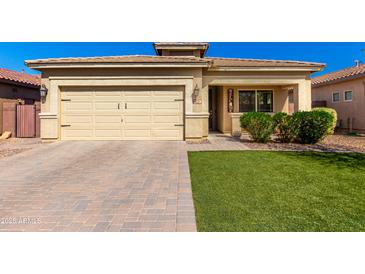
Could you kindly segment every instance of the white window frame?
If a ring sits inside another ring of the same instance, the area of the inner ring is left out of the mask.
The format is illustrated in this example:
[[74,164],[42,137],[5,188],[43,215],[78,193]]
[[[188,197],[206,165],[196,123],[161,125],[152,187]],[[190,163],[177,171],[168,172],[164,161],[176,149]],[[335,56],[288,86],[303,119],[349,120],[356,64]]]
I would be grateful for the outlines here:
[[[343,98],[345,102],[351,102],[353,98],[353,91],[351,90],[345,90],[344,93]],[[346,100],[346,92],[351,92],[351,99],[350,100]]]
[[[340,91],[334,91],[336,92],[332,92],[332,99],[331,97],[332,103],[339,103],[340,101],[341,96]],[[338,94],[339,95],[338,99],[339,97],[338,101],[334,101],[334,94]]]
[[238,92],[238,109],[239,107],[239,97],[240,91],[253,91],[255,94],[255,112],[258,112],[258,101],[257,97],[258,91],[271,91],[273,96],[272,97],[272,108],[273,108],[272,112],[262,112],[265,113],[274,113],[274,90],[272,89],[239,89]]

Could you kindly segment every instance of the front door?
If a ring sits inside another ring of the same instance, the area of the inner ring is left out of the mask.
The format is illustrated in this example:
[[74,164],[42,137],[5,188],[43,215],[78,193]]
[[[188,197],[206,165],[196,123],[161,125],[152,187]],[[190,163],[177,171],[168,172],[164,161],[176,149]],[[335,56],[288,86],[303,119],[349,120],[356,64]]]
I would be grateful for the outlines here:
[[209,126],[209,130],[211,131],[215,131],[216,129],[216,96],[215,89],[213,88],[209,88]]

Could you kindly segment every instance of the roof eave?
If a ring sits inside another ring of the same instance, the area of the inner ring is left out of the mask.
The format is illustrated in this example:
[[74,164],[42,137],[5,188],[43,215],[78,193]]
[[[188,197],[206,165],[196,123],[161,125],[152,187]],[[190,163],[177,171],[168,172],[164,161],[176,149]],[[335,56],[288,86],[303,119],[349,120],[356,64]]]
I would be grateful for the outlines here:
[[322,71],[324,67],[317,66],[295,67],[291,67],[273,66],[274,67],[261,66],[259,67],[257,66],[253,67],[211,67],[207,70],[212,71],[300,71],[317,72]]
[[9,79],[1,78],[0,77],[0,82],[5,84],[14,85],[25,87],[33,88],[36,89],[40,88],[41,84],[36,84],[25,82],[18,81]]
[[53,68],[169,68],[173,67],[178,68],[184,68],[207,67],[210,65],[204,62],[200,63],[193,63],[195,62],[190,63],[186,62],[180,63],[45,63],[27,62],[26,60],[25,64],[30,68],[37,70]]

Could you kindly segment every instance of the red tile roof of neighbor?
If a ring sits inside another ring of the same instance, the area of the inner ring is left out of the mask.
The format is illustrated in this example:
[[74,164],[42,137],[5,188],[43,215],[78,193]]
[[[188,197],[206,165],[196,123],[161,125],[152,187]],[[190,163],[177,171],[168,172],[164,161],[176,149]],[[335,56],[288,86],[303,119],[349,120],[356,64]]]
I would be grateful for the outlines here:
[[319,76],[312,79],[312,85],[315,86],[323,85],[332,83],[334,82],[343,81],[364,76],[365,76],[365,64],[360,65],[347,68],[337,71]]
[[26,65],[49,64],[84,63],[199,63],[214,67],[318,67],[323,68],[325,64],[320,63],[296,61],[276,60],[251,59],[233,58],[218,58],[208,57],[204,58],[189,56],[158,56],[136,55],[127,55],[123,56],[116,56],[94,57],[66,58],[56,58],[32,60],[25,61]]
[[40,87],[40,79],[41,79],[40,75],[33,75],[25,73],[15,71],[3,68],[0,68],[0,80],[2,79],[16,83],[17,83],[34,86],[35,87]]

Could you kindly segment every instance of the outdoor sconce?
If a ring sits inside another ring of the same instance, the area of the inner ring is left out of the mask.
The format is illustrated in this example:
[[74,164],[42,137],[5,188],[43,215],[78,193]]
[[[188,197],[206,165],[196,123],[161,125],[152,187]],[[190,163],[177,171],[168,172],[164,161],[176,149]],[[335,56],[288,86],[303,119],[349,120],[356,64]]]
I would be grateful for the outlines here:
[[228,112],[231,113],[233,112],[233,89],[228,89]]
[[45,86],[46,85],[42,85],[40,91],[40,95],[43,99],[44,98],[47,96],[48,90]]
[[195,103],[200,103],[198,99],[198,98],[200,91],[200,90],[197,84],[196,85],[194,89],[192,95],[194,104]]
[[196,98],[199,94],[199,90],[200,91],[197,84],[196,85],[193,91],[193,94]]

